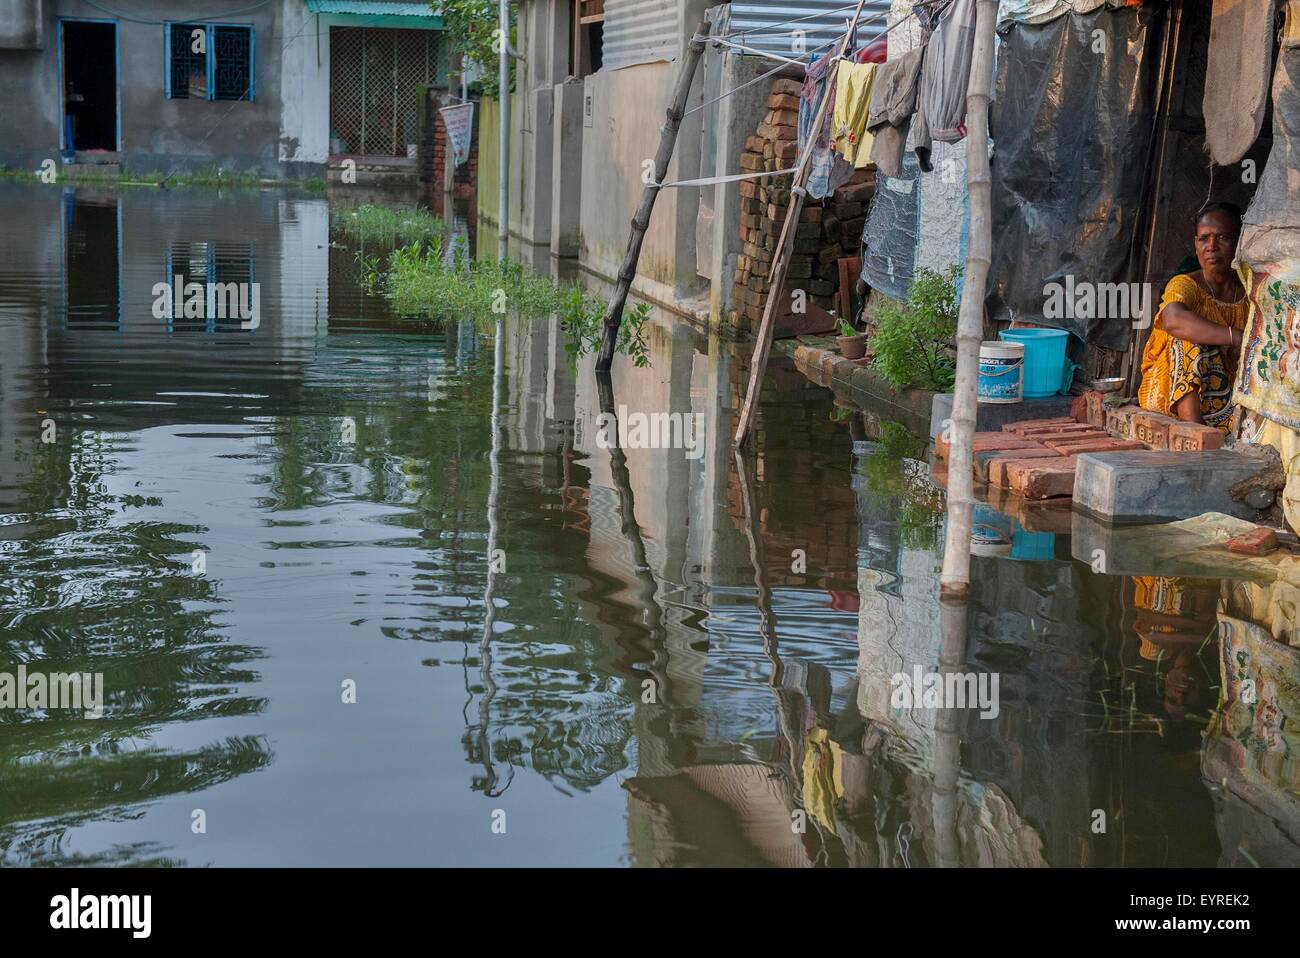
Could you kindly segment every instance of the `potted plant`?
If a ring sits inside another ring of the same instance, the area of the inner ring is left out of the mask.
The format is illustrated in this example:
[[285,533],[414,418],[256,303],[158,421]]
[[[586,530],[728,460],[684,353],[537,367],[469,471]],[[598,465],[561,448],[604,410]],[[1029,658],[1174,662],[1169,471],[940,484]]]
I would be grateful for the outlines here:
[[846,359],[855,360],[865,357],[867,334],[857,332],[853,324],[841,317],[837,322],[837,344],[841,354]]

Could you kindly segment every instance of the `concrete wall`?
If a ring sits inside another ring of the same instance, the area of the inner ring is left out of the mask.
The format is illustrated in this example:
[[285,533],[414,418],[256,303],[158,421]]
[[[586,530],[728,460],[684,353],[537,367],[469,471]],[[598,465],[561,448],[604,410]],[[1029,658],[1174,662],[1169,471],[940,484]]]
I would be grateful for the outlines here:
[[[477,194],[478,216],[492,225],[497,225],[497,188],[499,170],[500,116],[497,100],[489,100],[486,96],[478,103],[477,116],[474,120],[478,125],[478,181]],[[510,193],[506,201],[511,233],[519,235],[523,219],[523,158],[516,124],[519,120],[519,96],[511,94],[511,128]]]
[[296,172],[289,175],[320,175],[329,153],[330,112],[330,28],[338,18],[310,15],[305,3],[288,2],[282,24],[285,36],[299,38],[282,46],[280,96],[283,108],[278,139],[278,160],[291,170],[312,172]]
[[[36,168],[44,158],[58,158],[62,111],[58,19],[115,20],[118,25],[120,150],[123,168],[144,172],[219,168],[288,177],[322,176],[328,156],[330,123],[330,27],[354,25],[348,18],[310,15],[304,0],[272,0],[266,6],[214,18],[212,4],[197,0],[169,0],[138,16],[159,22],[142,23],[112,15],[84,0],[0,0],[0,104],[0,164]],[[250,102],[167,99],[164,90],[164,20],[190,20],[251,24],[254,29],[254,100]],[[43,49],[13,49],[31,30],[23,19],[38,10]]]
[[[709,308],[711,324],[718,324],[732,307],[732,289],[736,271],[736,261],[743,247],[740,235],[740,204],[739,183],[733,182],[713,186],[713,200],[708,224],[712,230],[708,275],[711,280]],[[712,175],[732,175],[742,172],[738,164],[746,139],[753,132],[764,115],[770,82],[754,83],[725,98],[705,114],[714,129],[715,154]],[[705,66],[719,72],[722,90],[734,89],[770,69],[768,62],[755,57],[727,53],[722,55],[712,54]]]
[[[233,103],[192,99],[167,99],[164,93],[164,26],[160,23],[140,23],[118,17],[119,106],[120,146],[124,165],[136,170],[183,170],[220,165],[229,169],[277,172],[281,109],[281,58],[276,54],[282,44],[284,10],[301,6],[296,0],[283,0],[227,18],[229,23],[247,23],[254,27],[254,101]],[[0,51],[0,101],[11,107],[0,114],[0,162],[36,166],[44,158],[58,156],[60,144],[61,98],[58,18],[113,19],[102,9],[81,0],[50,0],[43,4],[45,43],[43,51]],[[176,0],[147,14],[160,21],[205,16],[211,21],[211,6],[199,0]]]
[[44,44],[42,0],[0,0],[0,49],[18,49],[29,50],[40,49]]

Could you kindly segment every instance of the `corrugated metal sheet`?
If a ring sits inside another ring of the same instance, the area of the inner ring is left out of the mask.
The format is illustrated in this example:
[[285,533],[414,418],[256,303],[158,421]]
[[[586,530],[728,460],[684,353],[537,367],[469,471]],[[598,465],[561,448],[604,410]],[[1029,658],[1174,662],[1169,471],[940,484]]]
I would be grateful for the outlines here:
[[605,0],[602,46],[602,69],[616,69],[632,65],[673,59],[677,57],[680,31],[678,0]]
[[[788,57],[796,56],[793,31],[804,30],[804,49],[811,50],[842,35],[846,21],[852,16],[856,3],[847,3],[843,0],[744,0],[731,3],[729,32],[733,34],[747,33],[733,38],[738,42],[771,53]],[[863,7],[862,20],[869,22],[859,27],[859,41],[869,40],[882,33],[889,19],[890,0],[867,0]],[[785,22],[804,17],[794,24]]]
[[426,2],[385,2],[381,0],[305,0],[310,13],[366,18],[373,25],[404,25],[414,28],[425,28],[440,29],[442,25],[441,17],[436,14],[433,6]]

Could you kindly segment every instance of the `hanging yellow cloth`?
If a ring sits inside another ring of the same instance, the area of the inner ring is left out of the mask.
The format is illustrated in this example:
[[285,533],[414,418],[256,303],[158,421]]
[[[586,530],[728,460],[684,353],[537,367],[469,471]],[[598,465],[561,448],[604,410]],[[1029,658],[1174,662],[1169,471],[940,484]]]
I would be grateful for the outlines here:
[[1174,337],[1163,329],[1161,314],[1170,303],[1177,302],[1207,321],[1240,330],[1245,328],[1249,305],[1246,297],[1235,303],[1225,303],[1214,298],[1189,274],[1180,274],[1169,281],[1143,354],[1141,383],[1137,394],[1141,408],[1172,416],[1174,405],[1191,391],[1199,391],[1202,420],[1207,424],[1227,430],[1232,414],[1231,398],[1233,386],[1219,347],[1207,347]]
[[831,122],[832,148],[856,168],[863,168],[869,165],[873,136],[866,131],[878,63],[860,64],[841,60],[838,65],[835,98]]

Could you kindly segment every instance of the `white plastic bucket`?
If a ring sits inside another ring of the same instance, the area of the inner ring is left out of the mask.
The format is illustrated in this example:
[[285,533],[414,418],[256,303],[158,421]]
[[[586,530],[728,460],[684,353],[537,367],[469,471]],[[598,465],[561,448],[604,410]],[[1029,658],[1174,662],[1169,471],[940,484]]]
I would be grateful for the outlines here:
[[1023,343],[1002,341],[984,341],[981,345],[979,358],[978,399],[980,403],[1008,404],[1021,402],[1023,397],[1024,347]]

